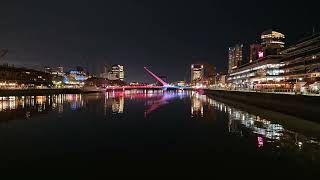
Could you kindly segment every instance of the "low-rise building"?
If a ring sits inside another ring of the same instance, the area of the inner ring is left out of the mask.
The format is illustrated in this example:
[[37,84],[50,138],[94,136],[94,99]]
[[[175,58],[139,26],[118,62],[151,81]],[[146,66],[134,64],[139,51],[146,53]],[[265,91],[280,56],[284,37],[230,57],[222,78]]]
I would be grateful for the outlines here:
[[19,68],[6,65],[2,65],[1,67],[0,65],[0,88],[11,88],[9,87],[16,88],[30,87],[47,86],[51,86],[52,84],[52,75],[49,73],[44,72],[36,70],[24,68]]
[[271,55],[263,58],[258,61],[254,61],[254,62],[243,65],[233,70],[233,72],[229,74],[228,79],[228,83],[235,87],[244,88],[248,88],[252,89],[262,85],[268,86],[273,86],[276,84],[278,85],[284,79],[280,75],[283,70],[279,69],[284,65],[281,62],[281,60],[282,56],[278,55]]
[[84,85],[86,80],[91,77],[86,74],[88,73],[86,73],[82,70],[71,70],[65,74],[63,82],[67,85],[74,86],[80,86],[80,87]]
[[217,73],[217,75],[215,77],[215,84],[213,84],[217,87],[225,87],[227,84],[227,74],[223,73]]

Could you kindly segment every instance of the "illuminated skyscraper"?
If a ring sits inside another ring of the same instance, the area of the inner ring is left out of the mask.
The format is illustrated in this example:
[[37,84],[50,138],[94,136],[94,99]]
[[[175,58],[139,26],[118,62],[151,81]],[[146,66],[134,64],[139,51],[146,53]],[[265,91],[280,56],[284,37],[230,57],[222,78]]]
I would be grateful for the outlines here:
[[124,79],[124,66],[122,65],[114,65],[110,68],[112,69],[108,72],[108,79],[111,80],[119,80],[123,81]]
[[237,44],[233,47],[230,47],[229,50],[228,56],[229,54],[228,62],[229,60],[228,65],[228,71],[229,73],[232,72],[233,69],[235,69],[242,64],[243,56],[243,44]]
[[195,83],[203,80],[204,76],[204,65],[200,64],[192,64],[191,67],[191,82]]
[[261,45],[263,46],[265,55],[276,55],[278,54],[280,50],[284,48],[285,42],[284,44],[285,35],[279,32],[274,31],[270,30],[266,31],[261,34]]

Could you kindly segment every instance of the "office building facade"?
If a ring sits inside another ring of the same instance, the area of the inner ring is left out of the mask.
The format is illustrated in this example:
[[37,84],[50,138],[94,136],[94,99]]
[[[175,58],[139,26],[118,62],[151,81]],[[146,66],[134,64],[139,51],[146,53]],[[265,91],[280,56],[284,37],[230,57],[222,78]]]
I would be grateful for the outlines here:
[[295,82],[300,81],[309,82],[320,81],[320,34],[316,34],[304,39],[296,44],[282,51],[280,54],[284,55],[282,61],[285,65],[280,69],[284,70],[282,75],[286,81],[291,82]]
[[277,55],[285,46],[285,41],[284,43],[285,37],[285,35],[279,32],[271,30],[266,30],[268,31],[264,31],[261,35],[261,44],[263,48],[264,54],[264,56],[273,55]]
[[243,44],[238,44],[233,47],[230,47],[228,50],[228,72],[230,73],[235,69],[241,65],[243,61]]
[[282,56],[278,55],[273,55],[275,56],[269,56],[265,57],[258,61],[255,61],[239,67],[240,68],[234,69],[232,73],[229,73],[228,79],[228,83],[232,84],[232,86],[239,88],[250,88],[248,89],[260,88],[264,87],[267,88],[277,86],[283,81],[283,76],[282,78],[281,73],[284,71],[280,69],[283,65],[281,61]]
[[200,82],[204,79],[204,65],[200,64],[192,64],[191,67],[191,82],[194,84]]
[[113,65],[109,71],[108,74],[108,79],[111,80],[117,80],[124,81],[125,76],[124,71],[124,66],[122,65]]

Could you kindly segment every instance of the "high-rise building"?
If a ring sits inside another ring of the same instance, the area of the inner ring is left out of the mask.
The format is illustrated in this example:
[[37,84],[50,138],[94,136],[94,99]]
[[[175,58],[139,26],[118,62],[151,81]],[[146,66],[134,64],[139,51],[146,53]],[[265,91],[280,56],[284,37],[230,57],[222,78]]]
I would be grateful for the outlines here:
[[200,64],[192,64],[191,67],[191,82],[194,83],[198,82],[203,80],[204,76],[204,65]]
[[250,47],[250,54],[249,61],[250,63],[263,58],[264,56],[264,51],[262,45],[258,44],[251,44]]
[[229,57],[228,62],[229,60],[228,65],[228,71],[229,73],[232,72],[233,69],[235,69],[242,64],[243,58],[243,44],[237,44],[233,47],[230,47],[229,50],[229,54],[228,52]]
[[265,56],[272,55],[276,55],[284,48],[285,42],[284,44],[285,35],[279,32],[271,30],[267,30],[261,34],[261,45],[262,45],[264,50]]
[[216,67],[212,64],[205,63],[204,66],[204,80],[206,85],[211,85],[215,83],[214,80],[215,82],[216,71]]
[[119,80],[124,81],[124,66],[122,65],[114,65],[110,68],[112,69],[108,72],[108,79],[111,80]]

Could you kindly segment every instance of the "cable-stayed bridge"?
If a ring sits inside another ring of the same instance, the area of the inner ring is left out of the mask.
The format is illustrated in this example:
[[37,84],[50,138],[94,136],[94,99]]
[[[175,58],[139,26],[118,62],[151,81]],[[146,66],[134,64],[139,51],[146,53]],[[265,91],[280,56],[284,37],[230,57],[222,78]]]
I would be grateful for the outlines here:
[[192,89],[189,87],[181,86],[177,86],[171,85],[166,82],[159,77],[151,71],[146,67],[143,68],[149,73],[147,74],[149,74],[161,84],[160,86],[148,85],[143,85],[123,86],[116,86],[108,87],[105,89],[110,90],[122,90],[139,89],[150,89],[157,90],[155,89],[170,90],[179,90]]

